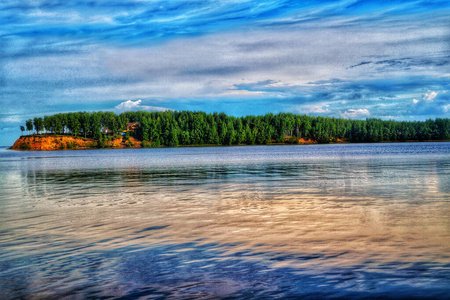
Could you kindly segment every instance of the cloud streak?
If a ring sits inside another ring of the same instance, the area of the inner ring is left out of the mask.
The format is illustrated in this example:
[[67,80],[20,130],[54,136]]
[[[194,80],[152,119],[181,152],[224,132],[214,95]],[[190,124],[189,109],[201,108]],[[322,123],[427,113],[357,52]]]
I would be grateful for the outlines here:
[[366,109],[349,109],[342,113],[341,112],[341,116],[345,118],[357,118],[366,117],[370,116],[370,112]]

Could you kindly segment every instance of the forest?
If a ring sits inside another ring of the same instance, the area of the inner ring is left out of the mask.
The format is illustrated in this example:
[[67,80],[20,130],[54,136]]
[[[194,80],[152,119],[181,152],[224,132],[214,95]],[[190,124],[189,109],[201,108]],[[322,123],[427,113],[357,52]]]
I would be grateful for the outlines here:
[[[440,118],[423,121],[399,121],[375,119],[358,120],[300,115],[289,113],[269,114],[258,116],[251,116],[239,117],[229,116],[224,113],[212,113],[185,111],[166,111],[162,112],[130,111],[118,115],[112,112],[83,112],[63,113],[26,120],[25,126],[20,126],[22,133],[28,130],[28,134],[65,135],[79,136],[98,140],[100,148],[107,139],[123,136],[127,137],[131,136],[141,141],[143,147],[191,145],[250,145],[279,144],[283,143],[294,144],[299,143],[299,139],[306,139],[321,143],[326,143],[342,141],[349,142],[370,142],[446,140],[450,139],[450,120]],[[128,123],[138,123],[132,131],[127,131]]]

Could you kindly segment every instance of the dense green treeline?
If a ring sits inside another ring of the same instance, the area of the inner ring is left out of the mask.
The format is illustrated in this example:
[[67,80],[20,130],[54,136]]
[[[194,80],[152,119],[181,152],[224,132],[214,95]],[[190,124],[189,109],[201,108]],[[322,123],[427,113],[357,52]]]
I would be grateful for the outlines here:
[[131,122],[140,123],[134,131],[126,133],[142,141],[144,147],[189,145],[216,145],[290,143],[297,143],[300,138],[312,139],[321,143],[335,142],[341,140],[352,142],[372,142],[418,140],[441,140],[450,139],[450,119],[440,119],[410,122],[388,121],[377,119],[357,120],[299,115],[289,113],[269,114],[258,116],[235,117],[220,113],[207,114],[203,112],[177,111],[153,112],[139,111],[137,112],[126,112],[119,115],[112,112],[86,112],[64,113],[27,120],[25,127],[21,126],[22,131],[41,133],[66,134],[93,138],[100,141],[108,135],[116,135],[127,130],[127,124]]

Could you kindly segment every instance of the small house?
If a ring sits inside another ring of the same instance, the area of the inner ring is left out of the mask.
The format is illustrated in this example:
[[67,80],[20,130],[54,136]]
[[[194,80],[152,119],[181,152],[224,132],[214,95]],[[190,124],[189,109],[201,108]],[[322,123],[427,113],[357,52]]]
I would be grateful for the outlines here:
[[127,123],[127,129],[125,130],[130,131],[134,131],[139,128],[139,124],[140,125],[138,122],[133,122],[135,123]]

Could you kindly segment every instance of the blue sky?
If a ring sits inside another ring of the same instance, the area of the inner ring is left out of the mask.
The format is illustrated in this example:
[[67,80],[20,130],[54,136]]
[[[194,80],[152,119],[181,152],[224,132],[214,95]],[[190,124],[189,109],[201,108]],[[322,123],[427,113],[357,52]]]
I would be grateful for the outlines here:
[[450,118],[450,1],[440,1],[193,1],[126,0],[122,1],[40,0],[26,1],[3,0],[0,6],[0,145],[11,145],[20,134],[19,126],[28,118],[72,111],[113,111],[117,113],[127,110],[199,110],[209,112],[218,111],[237,116],[284,112],[361,119],[369,117],[400,120],[422,120],[439,117]]

